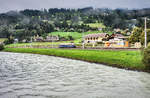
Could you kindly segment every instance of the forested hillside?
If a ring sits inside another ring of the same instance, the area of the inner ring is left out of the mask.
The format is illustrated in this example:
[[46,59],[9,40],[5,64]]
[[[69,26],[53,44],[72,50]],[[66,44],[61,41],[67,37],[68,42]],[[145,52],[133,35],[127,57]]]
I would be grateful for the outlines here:
[[0,16],[0,38],[7,38],[12,37],[17,38],[21,40],[25,38],[29,38],[34,35],[45,36],[51,32],[57,31],[62,32],[79,32],[79,33],[91,31],[96,31],[101,30],[104,32],[112,31],[112,33],[115,28],[119,28],[123,30],[127,29],[132,30],[132,28],[136,26],[139,27],[143,27],[144,25],[144,19],[142,18],[146,17],[150,18],[150,8],[144,9],[131,10],[125,9],[114,9],[116,10],[108,9],[94,9],[91,7],[86,7],[88,8],[76,9],[66,9],[62,8],[60,9],[56,8],[37,10],[27,9],[20,11],[12,11],[5,13],[1,13]]

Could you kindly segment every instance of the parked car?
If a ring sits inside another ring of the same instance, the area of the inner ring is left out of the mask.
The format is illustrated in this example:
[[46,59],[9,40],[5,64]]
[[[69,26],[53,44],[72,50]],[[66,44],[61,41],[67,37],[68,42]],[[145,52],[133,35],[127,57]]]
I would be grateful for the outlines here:
[[74,45],[59,45],[59,48],[76,48],[76,46]]

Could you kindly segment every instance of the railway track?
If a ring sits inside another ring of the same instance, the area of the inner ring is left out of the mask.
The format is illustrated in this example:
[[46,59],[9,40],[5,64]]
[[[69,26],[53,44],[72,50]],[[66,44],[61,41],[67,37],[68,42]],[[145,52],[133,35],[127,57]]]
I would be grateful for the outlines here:
[[[52,48],[56,48],[59,49],[57,48],[62,49],[80,49],[84,50],[82,49],[89,50],[140,50],[140,48],[123,48],[109,47],[89,47],[81,48],[83,47],[69,48],[64,48],[54,47]],[[53,47],[47,46],[19,46],[17,47],[7,47],[10,48],[43,48],[50,49]]]

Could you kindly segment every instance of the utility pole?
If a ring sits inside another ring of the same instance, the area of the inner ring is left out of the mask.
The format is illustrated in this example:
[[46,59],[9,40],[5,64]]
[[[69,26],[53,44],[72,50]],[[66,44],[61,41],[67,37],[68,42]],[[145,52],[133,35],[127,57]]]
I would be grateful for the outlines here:
[[147,46],[147,20],[145,16],[145,49]]
[[53,35],[51,35],[52,41],[52,48],[54,48],[53,43]]
[[82,48],[83,50],[85,48],[84,43],[84,31],[82,34],[82,39],[83,37],[82,41],[83,39]]

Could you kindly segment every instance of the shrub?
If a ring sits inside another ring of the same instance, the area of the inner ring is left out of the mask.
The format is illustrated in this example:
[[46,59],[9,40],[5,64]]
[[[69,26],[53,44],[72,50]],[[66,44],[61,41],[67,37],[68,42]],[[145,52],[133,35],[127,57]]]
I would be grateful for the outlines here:
[[95,42],[98,44],[103,44],[103,42]]
[[68,36],[69,41],[70,40],[74,40],[75,39],[71,36]]
[[3,50],[4,49],[4,45],[2,44],[0,44],[0,50]]
[[9,39],[8,39],[4,41],[4,44],[7,45],[7,44],[11,44],[15,41],[14,40],[13,38]]
[[150,43],[149,43],[147,48],[145,49],[144,50],[143,55],[143,59],[142,60],[144,64],[145,64],[148,69],[150,69]]

